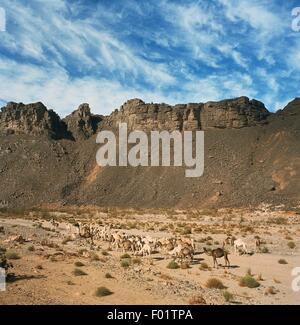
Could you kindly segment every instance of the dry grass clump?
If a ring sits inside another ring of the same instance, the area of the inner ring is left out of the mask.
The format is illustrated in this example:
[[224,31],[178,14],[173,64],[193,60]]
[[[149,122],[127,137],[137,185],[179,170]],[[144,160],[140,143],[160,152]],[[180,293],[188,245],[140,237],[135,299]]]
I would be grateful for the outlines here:
[[178,269],[180,266],[179,267],[178,263],[176,263],[173,259],[167,266],[167,268],[172,269]]
[[127,253],[126,253],[120,256],[122,257],[119,258],[124,259],[129,259],[132,257]]
[[196,295],[198,296],[194,296],[189,299],[189,304],[192,305],[205,305],[207,304],[205,299],[204,299],[202,295]]
[[74,275],[77,276],[84,276],[88,274],[81,269],[77,268],[75,268],[73,272]]
[[172,280],[172,277],[170,275],[164,274],[162,274],[164,273],[160,274],[160,278],[164,280],[168,281]]
[[109,279],[113,279],[114,278],[110,273],[106,273],[105,276],[105,278]]
[[279,259],[278,262],[280,264],[288,264],[288,262],[284,259]]
[[86,265],[80,261],[77,261],[73,264],[77,267],[82,267]]
[[98,255],[98,254],[95,253],[95,252],[91,252],[93,253],[90,253],[90,260],[93,261],[100,261],[100,259]]
[[33,245],[29,245],[31,246],[28,246],[27,250],[31,252],[35,251],[35,247]]
[[13,251],[7,251],[6,254],[6,258],[10,260],[17,260],[21,258],[17,252]]
[[234,296],[233,295],[233,294],[226,290],[224,290],[222,294],[226,302],[230,302],[233,301]]
[[113,292],[111,292],[108,288],[104,287],[100,287],[96,289],[95,295],[98,297],[102,297],[107,296],[113,294]]
[[287,245],[290,249],[294,249],[296,246],[296,244],[292,241],[291,241],[287,243]]
[[206,271],[210,269],[210,268],[207,263],[203,262],[201,262],[200,267],[199,266],[200,270]]
[[141,259],[137,257],[138,258],[133,258],[132,261],[133,264],[137,264],[138,265],[142,263],[142,260]]
[[121,262],[121,267],[126,268],[128,268],[131,264],[131,260],[127,258],[128,259],[122,259]]
[[275,295],[277,293],[276,289],[272,286],[268,287],[265,291],[265,295]]
[[225,289],[225,287],[221,280],[220,280],[216,278],[212,278],[208,279],[206,283],[206,287],[212,289]]
[[185,262],[184,262],[180,264],[181,269],[189,269],[190,267],[189,263]]

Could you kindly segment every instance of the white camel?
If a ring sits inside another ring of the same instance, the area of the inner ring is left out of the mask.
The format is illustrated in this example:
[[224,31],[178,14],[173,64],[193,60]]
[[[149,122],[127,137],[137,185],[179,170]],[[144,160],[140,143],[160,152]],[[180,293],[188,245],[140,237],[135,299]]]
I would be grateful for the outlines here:
[[233,242],[234,250],[235,254],[237,254],[238,253],[240,248],[242,248],[244,253],[248,254],[247,244],[241,239],[240,238],[238,239]]

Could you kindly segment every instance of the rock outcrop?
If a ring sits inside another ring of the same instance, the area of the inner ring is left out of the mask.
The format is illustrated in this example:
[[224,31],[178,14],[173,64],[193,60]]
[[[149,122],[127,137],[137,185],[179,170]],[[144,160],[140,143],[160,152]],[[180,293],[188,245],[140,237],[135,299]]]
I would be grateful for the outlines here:
[[87,139],[94,134],[95,134],[99,124],[102,119],[102,117],[98,115],[92,115],[90,109],[89,104],[85,103],[79,106],[77,110],[76,110],[62,120],[66,123],[66,124],[73,137],[78,140],[83,139]]
[[165,104],[148,104],[139,99],[133,99],[126,102],[120,109],[115,111],[109,116],[105,118],[104,125],[112,127],[116,127],[118,123],[123,122],[127,123],[130,130],[137,129],[148,131],[153,130],[178,130],[182,131],[187,130],[206,130],[212,128],[240,128],[262,124],[267,122],[267,118],[270,114],[263,104],[256,100],[250,100],[246,97],[238,98],[216,102],[181,104],[173,106]]
[[60,118],[53,110],[49,110],[40,102],[30,104],[26,105],[22,103],[9,102],[6,106],[1,108],[0,119],[0,132],[3,134],[28,134],[37,135],[46,134],[54,138],[62,138],[68,136],[66,125],[62,122]]
[[297,98],[296,98],[292,101],[287,104],[287,106],[281,111],[285,114],[300,114],[300,97],[299,97]]
[[[1,110],[0,118],[0,210],[37,206],[42,204],[89,205],[151,208],[166,207],[177,208],[210,207],[214,208],[256,206],[263,202],[277,206],[283,203],[287,208],[300,206],[300,99],[295,99],[282,110],[274,114],[269,113],[262,103],[243,97],[236,99],[196,104],[174,105],[145,103],[139,99],[130,100],[112,114],[104,117],[92,115],[87,104],[82,105],[64,120],[40,103],[27,105],[10,103]],[[127,122],[131,129],[160,130],[205,130],[205,160],[203,176],[196,178],[185,177],[186,166],[176,167],[99,167],[95,160],[97,151],[100,146],[95,141],[97,131],[116,127],[119,121]],[[76,141],[65,140],[69,133],[69,138]]]

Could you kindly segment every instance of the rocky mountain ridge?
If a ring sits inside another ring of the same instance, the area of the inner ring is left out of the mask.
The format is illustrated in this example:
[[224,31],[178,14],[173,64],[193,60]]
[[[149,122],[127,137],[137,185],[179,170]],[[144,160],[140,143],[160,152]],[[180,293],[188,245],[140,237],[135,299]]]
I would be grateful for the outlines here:
[[105,128],[116,128],[119,122],[123,122],[127,123],[130,130],[138,129],[147,131],[154,130],[178,130],[182,131],[187,130],[207,130],[213,128],[240,128],[264,124],[270,114],[263,104],[256,100],[250,100],[246,97],[242,97],[234,99],[225,100],[218,102],[180,104],[173,106],[165,104],[160,104],[146,103],[139,99],[132,99],[123,104],[120,108],[107,116],[92,115],[89,105],[85,103],[80,105],[74,112],[62,119],[52,110],[48,110],[41,102],[25,105],[22,103],[9,103],[1,109],[0,118],[0,131],[5,133],[30,134],[40,134],[44,133],[48,134],[54,138],[68,138],[72,136],[74,139],[81,140],[87,139],[93,135],[99,130]]
[[[143,207],[197,207],[255,206],[262,203],[292,207],[300,205],[300,98],[296,98],[283,109],[271,114],[261,102],[243,97],[235,99],[201,104],[183,104],[172,106],[165,104],[148,104],[138,99],[130,100],[108,116],[93,115],[88,104],[83,104],[71,114],[63,119],[40,103],[26,105],[10,103],[0,110],[0,208],[17,208],[51,203],[68,204],[91,204],[103,206]],[[119,122],[128,122],[129,129],[156,130],[205,130],[205,164],[203,177],[185,178],[185,167],[99,167],[96,163],[96,153],[99,147],[96,141],[96,132],[106,129],[114,129]]]

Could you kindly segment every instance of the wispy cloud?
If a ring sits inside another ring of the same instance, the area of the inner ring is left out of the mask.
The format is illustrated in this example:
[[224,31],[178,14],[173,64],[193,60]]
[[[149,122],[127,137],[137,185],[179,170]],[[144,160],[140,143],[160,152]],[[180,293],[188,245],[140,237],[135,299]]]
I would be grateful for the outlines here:
[[120,2],[69,0],[53,0],[49,1],[33,0],[26,2],[19,0],[3,0],[1,6],[5,8],[7,15],[7,31],[0,33],[0,103],[13,100],[27,102],[40,100],[63,115],[67,114],[82,102],[89,102],[97,113],[108,113],[131,97],[139,97],[145,100],[171,103],[213,100],[243,95],[265,100],[271,109],[278,108],[278,104],[297,96],[300,66],[299,61],[300,35],[292,32],[290,26],[291,5],[284,4],[280,1],[252,0],[191,0],[185,1],[151,0],[147,2],[125,0]]

